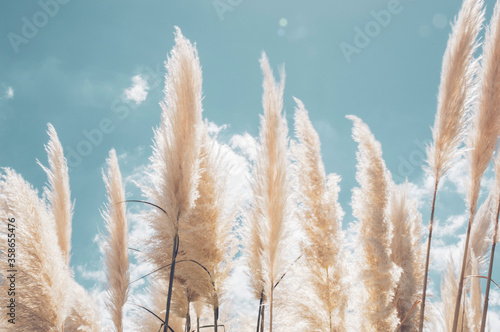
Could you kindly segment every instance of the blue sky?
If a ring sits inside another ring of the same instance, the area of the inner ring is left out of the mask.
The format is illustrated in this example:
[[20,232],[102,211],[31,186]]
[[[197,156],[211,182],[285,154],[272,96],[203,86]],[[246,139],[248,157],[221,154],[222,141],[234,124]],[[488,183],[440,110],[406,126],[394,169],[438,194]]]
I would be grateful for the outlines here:
[[[152,128],[159,124],[164,72],[163,62],[173,45],[174,26],[179,26],[185,36],[196,43],[203,69],[204,117],[218,125],[229,125],[220,138],[228,143],[234,135],[258,135],[258,116],[261,112],[262,76],[258,62],[261,52],[265,50],[275,71],[284,63],[287,77],[284,100],[286,114],[291,130],[293,123],[294,95],[303,101],[320,136],[326,170],[342,175],[340,201],[345,212],[344,229],[353,219],[350,206],[351,190],[355,185],[356,146],[351,137],[351,122],[344,117],[348,114],[357,115],[366,122],[382,145],[387,166],[398,182],[408,177],[422,202],[421,211],[427,224],[429,207],[425,176],[421,169],[425,144],[431,137],[442,58],[450,30],[449,23],[458,12],[461,2],[449,0],[384,0],[330,1],[196,0],[192,1],[128,0],[1,1],[0,7],[0,166],[14,168],[41,191],[46,180],[44,172],[36,163],[36,158],[45,163],[46,123],[53,124],[65,149],[71,169],[70,175],[72,195],[76,202],[73,224],[73,251],[71,264],[93,272],[100,267],[100,253],[94,238],[104,225],[100,213],[106,195],[101,173],[109,149],[114,148],[121,157],[120,162],[124,176],[132,178],[151,153]],[[461,168],[457,168],[443,188],[443,194],[438,203],[438,218],[443,229],[448,217],[463,215],[465,210],[459,184]],[[377,29],[373,29],[377,14],[382,10],[393,11]],[[369,29],[371,36],[361,44],[356,38],[356,31]],[[93,281],[77,272],[76,279],[89,288],[93,286]],[[443,236],[443,248],[457,241],[454,236]],[[129,195],[137,198],[139,193],[131,184],[126,184]],[[487,0],[486,18],[490,18],[494,1]],[[464,223],[456,227],[457,235],[466,232]],[[500,267],[497,261],[494,278],[500,279]],[[345,52],[346,44],[357,49],[354,53]],[[439,272],[433,271],[433,279],[439,281]]]

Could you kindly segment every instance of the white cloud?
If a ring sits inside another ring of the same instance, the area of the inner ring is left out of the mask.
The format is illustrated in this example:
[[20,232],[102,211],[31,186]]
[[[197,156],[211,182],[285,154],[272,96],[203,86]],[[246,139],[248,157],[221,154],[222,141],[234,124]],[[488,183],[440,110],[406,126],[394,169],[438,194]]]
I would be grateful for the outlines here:
[[13,99],[14,97],[14,90],[11,86],[7,86],[6,89],[4,84],[0,84],[0,90],[1,88],[3,90],[5,88],[3,95],[2,95],[1,89],[0,91],[0,100],[7,99]]
[[132,76],[132,86],[124,91],[127,100],[133,101],[137,104],[140,104],[146,100],[149,90],[149,86],[146,80],[140,75]]
[[241,135],[236,134],[230,139],[229,144],[232,149],[235,150],[239,149],[250,161],[254,161],[256,159],[257,151],[257,142],[254,137],[247,133]]
[[9,86],[6,91],[5,95],[6,99],[12,99],[14,96],[14,92],[13,88]]
[[449,216],[443,226],[439,220],[436,220],[435,232],[434,234],[439,237],[450,236],[454,236],[461,231],[465,223],[468,219],[468,215],[464,214],[460,214],[462,215],[457,215]]

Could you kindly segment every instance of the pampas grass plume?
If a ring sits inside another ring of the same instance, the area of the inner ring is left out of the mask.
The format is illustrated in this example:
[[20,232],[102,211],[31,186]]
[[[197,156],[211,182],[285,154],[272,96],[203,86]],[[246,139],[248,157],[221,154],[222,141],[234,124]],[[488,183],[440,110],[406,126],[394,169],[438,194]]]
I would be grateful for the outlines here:
[[[5,169],[0,182],[0,217],[5,221],[9,218],[15,218],[16,248],[20,249],[16,253],[16,282],[23,290],[16,293],[16,331],[61,331],[67,312],[67,294],[70,275],[61,250],[57,242],[56,226],[53,217],[47,209],[46,204],[39,198],[37,193],[21,176],[11,169]],[[7,289],[8,283],[0,288],[0,301],[7,304],[10,300]],[[0,242],[0,251],[7,252],[7,239],[5,235]],[[4,271],[10,269],[4,265]]]
[[121,175],[115,150],[113,148],[109,154],[107,174],[103,174],[103,178],[105,183],[108,197],[108,204],[106,209],[103,214],[106,224],[107,233],[105,249],[108,287],[107,288],[107,307],[110,312],[116,331],[123,332],[123,307],[127,300],[129,289],[130,276],[129,267],[127,236],[128,230],[125,205],[125,195]]
[[67,265],[69,266],[71,243],[72,222],[73,210],[74,207],[71,201],[70,192],[68,169],[62,146],[58,138],[56,131],[52,125],[48,123],[48,128],[47,132],[49,136],[49,141],[45,148],[48,156],[49,168],[45,167],[39,162],[38,162],[47,174],[49,184],[49,188],[45,188],[45,192],[51,206],[52,213],[55,219],[58,241],[64,256]]
[[274,292],[274,285],[286,266],[286,262],[283,250],[287,233],[286,228],[286,220],[289,216],[289,178],[287,172],[288,131],[286,121],[281,114],[283,104],[284,74],[280,85],[275,82],[266,54],[262,54],[260,62],[264,75],[263,90],[263,101],[264,115],[261,120],[260,142],[257,159],[253,172],[253,198],[251,215],[252,221],[250,239],[247,249],[249,256],[249,266],[252,283],[253,292],[259,298],[262,291],[269,304],[270,331],[272,331]]
[[303,203],[303,209],[299,213],[305,231],[306,241],[304,245],[305,264],[308,269],[307,277],[310,281],[311,287],[305,287],[311,300],[301,304],[298,315],[308,323],[308,331],[346,331],[345,315],[347,307],[347,297],[343,277],[346,271],[342,249],[342,240],[341,223],[344,213],[338,202],[338,197],[340,176],[333,174],[328,177],[328,186],[321,154],[319,136],[313,127],[303,103],[299,100],[295,99],[297,106],[295,114],[295,133],[299,143],[294,148],[294,158],[297,162],[296,174],[297,182],[297,188],[300,194],[299,200]]
[[389,196],[388,191],[388,174],[382,156],[381,144],[376,140],[366,124],[357,117],[352,115],[346,117],[354,122],[353,133],[354,140],[358,143],[359,149],[357,156],[358,161],[356,178],[361,187],[353,190],[352,204],[354,216],[359,220],[360,240],[362,260],[360,268],[360,276],[366,291],[366,299],[362,301],[361,316],[363,329],[367,331],[394,331],[399,323],[396,310],[392,303],[394,293],[401,271],[390,259],[391,232],[390,223],[386,215]]

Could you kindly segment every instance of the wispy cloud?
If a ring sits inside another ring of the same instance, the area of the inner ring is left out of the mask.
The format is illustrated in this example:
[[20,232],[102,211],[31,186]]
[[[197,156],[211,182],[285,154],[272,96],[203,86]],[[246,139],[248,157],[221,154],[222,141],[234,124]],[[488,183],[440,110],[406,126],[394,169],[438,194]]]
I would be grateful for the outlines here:
[[149,90],[149,86],[146,80],[140,75],[132,76],[132,86],[124,91],[125,95],[127,99],[136,103],[136,104],[140,104],[146,100]]
[[14,96],[14,92],[13,88],[9,86],[6,91],[5,94],[5,98],[8,99],[12,99]]
[[256,157],[257,147],[257,143],[254,137],[247,133],[241,135],[236,134],[230,139],[229,143],[230,147],[234,150],[240,150],[244,156],[246,156],[250,161],[254,161]]
[[[1,84],[0,85],[0,100],[9,99],[13,99],[14,97],[14,89],[10,86],[8,86],[5,88],[5,85]],[[2,91],[3,89],[6,89],[3,92],[2,94]]]

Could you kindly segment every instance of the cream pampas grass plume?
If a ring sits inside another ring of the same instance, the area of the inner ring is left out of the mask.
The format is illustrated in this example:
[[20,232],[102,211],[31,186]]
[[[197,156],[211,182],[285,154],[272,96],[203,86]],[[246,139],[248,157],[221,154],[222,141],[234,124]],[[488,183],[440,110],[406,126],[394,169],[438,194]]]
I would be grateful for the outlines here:
[[[16,310],[15,323],[16,331],[61,331],[67,312],[67,294],[70,277],[62,252],[57,242],[57,233],[54,219],[44,202],[39,198],[36,191],[19,175],[10,169],[5,169],[0,182],[0,218],[5,222],[10,219],[12,224],[11,228],[15,239],[15,254],[16,284],[18,288],[15,293],[16,303]],[[0,288],[0,300],[4,303],[9,303],[8,282]],[[5,253],[9,251],[6,233],[0,241],[0,250]],[[6,271],[13,268],[6,265],[7,259],[2,262],[2,270]],[[2,327],[6,328],[14,325],[2,322]]]
[[459,155],[459,147],[463,140],[465,133],[466,114],[471,105],[474,95],[474,78],[477,68],[477,62],[474,58],[474,54],[478,47],[478,35],[484,19],[483,0],[465,0],[453,26],[452,30],[443,59],[438,99],[438,107],[432,132],[433,136],[433,141],[427,149],[427,162],[430,173],[434,175],[435,179],[439,180],[452,165]]
[[419,332],[423,330],[429,260],[435,204],[439,180],[451,166],[460,153],[459,148],[463,140],[465,132],[465,124],[467,111],[470,107],[475,94],[474,87],[474,78],[478,62],[473,58],[478,46],[478,41],[477,37],[484,19],[483,0],[465,0],[454,24],[443,59],[437,111],[433,131],[433,141],[427,150],[427,158],[428,170],[434,177],[434,192],[432,202],[427,248],[420,315]]
[[107,272],[107,307],[111,314],[113,323],[117,332],[123,332],[123,307],[127,301],[130,280],[129,273],[128,246],[127,234],[128,230],[125,205],[124,206],[125,196],[121,175],[115,150],[113,148],[109,154],[107,175],[103,173],[103,178],[105,183],[109,202],[103,214],[106,224],[107,234],[105,248],[105,260]]
[[[228,277],[233,264],[234,255],[237,248],[235,239],[231,232],[235,218],[234,208],[228,211],[229,201],[227,186],[229,168],[225,153],[221,145],[217,143],[215,138],[211,138],[205,131],[200,157],[201,176],[198,186],[199,195],[185,225],[189,225],[184,230],[181,226],[182,237],[186,242],[185,251],[179,259],[185,258],[196,261],[200,266],[191,262],[179,264],[180,272],[188,278],[187,285],[191,285],[193,289],[203,297],[205,303],[213,309],[215,330],[216,332],[220,306],[224,295],[224,284]],[[183,271],[188,267],[192,269],[192,273],[183,273],[188,271]]]
[[296,175],[302,210],[298,213],[305,231],[306,239],[303,249],[308,278],[311,282],[310,292],[311,303],[305,303],[299,310],[300,317],[308,323],[308,331],[346,331],[345,316],[347,305],[347,295],[344,283],[345,265],[342,249],[343,235],[341,230],[342,220],[344,213],[338,201],[339,183],[340,177],[334,174],[328,176],[328,182],[321,157],[320,140],[309,119],[308,114],[301,100],[295,99],[297,106],[295,114],[295,133],[299,143],[294,148],[294,158],[297,162]]
[[479,195],[481,178],[492,158],[493,153],[496,147],[500,131],[500,90],[500,26],[499,22],[500,8],[500,2],[497,2],[490,25],[486,33],[481,66],[481,71],[479,85],[479,93],[478,100],[473,117],[473,122],[467,143],[469,149],[470,173],[467,195],[467,202],[469,210],[469,222],[465,244],[464,256],[462,263],[457,296],[455,305],[454,332],[458,324],[458,314],[460,307],[464,279],[465,267],[467,260],[470,235],[472,224],[477,207],[477,202]]
[[67,163],[63,153],[63,149],[53,125],[49,124],[47,132],[49,136],[49,141],[45,148],[48,156],[49,168],[45,167],[39,162],[38,162],[47,174],[49,184],[49,188],[45,188],[45,192],[51,206],[52,213],[55,219],[58,241],[64,256],[65,262],[69,266],[71,243],[71,233],[72,227],[73,205],[70,196],[70,189]]
[[64,323],[64,332],[100,332],[100,318],[93,300],[84,288],[73,280],[70,281],[69,294],[69,311]]
[[391,260],[391,234],[390,221],[385,214],[389,202],[388,181],[389,175],[384,162],[380,143],[376,140],[366,124],[357,117],[351,115],[346,117],[354,122],[353,133],[354,140],[358,143],[359,149],[357,153],[358,164],[356,178],[361,187],[353,189],[352,203],[354,216],[359,220],[359,237],[361,257],[360,276],[366,291],[366,298],[362,299],[361,308],[362,325],[364,331],[394,331],[398,325],[399,321],[395,308],[392,303],[396,287],[401,271]]
[[407,184],[402,187],[397,187],[392,183],[391,188],[390,210],[388,214],[391,220],[393,228],[393,235],[391,245],[391,260],[403,270],[395,292],[394,301],[398,317],[401,322],[406,319],[400,327],[400,331],[413,331],[417,330],[418,322],[418,315],[411,311],[413,306],[420,296],[418,285],[422,284],[423,272],[424,249],[421,243],[422,231],[422,218],[417,208],[417,202],[408,198],[407,188]]
[[273,326],[274,286],[286,267],[286,259],[283,251],[287,234],[286,228],[287,220],[290,216],[289,207],[289,177],[287,173],[288,130],[286,121],[281,114],[283,105],[284,73],[279,84],[275,82],[267,57],[263,54],[260,61],[264,75],[263,90],[263,102],[264,114],[261,118],[260,143],[258,149],[257,158],[253,171],[253,187],[251,219],[249,242],[247,247],[249,270],[252,289],[258,300],[263,295],[269,305],[269,330],[272,332]]
[[[200,130],[202,124],[201,86],[202,80],[200,64],[196,49],[181,33],[177,27],[174,47],[166,65],[167,70],[164,102],[161,103],[162,111],[162,122],[160,127],[155,131],[154,150],[151,160],[151,186],[144,186],[144,192],[150,203],[154,204],[164,210],[154,209],[145,217],[155,232],[147,245],[145,256],[147,260],[151,262],[156,269],[160,268],[171,263],[170,271],[163,269],[159,276],[169,280],[169,289],[167,297],[167,307],[165,321],[168,325],[171,297],[171,292],[175,270],[175,261],[179,248],[179,226],[188,215],[195,199],[199,175]],[[165,325],[164,332],[168,331]]]

